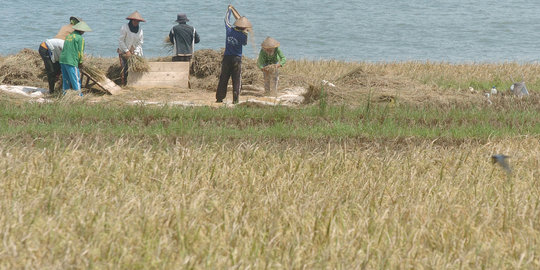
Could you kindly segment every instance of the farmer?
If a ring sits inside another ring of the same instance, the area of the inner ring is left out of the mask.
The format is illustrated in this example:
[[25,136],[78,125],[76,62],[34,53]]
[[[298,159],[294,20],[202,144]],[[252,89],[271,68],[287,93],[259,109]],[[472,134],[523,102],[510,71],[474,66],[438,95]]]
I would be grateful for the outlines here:
[[257,62],[258,67],[263,71],[265,92],[268,96],[268,94],[276,95],[279,77],[278,69],[284,65],[286,61],[286,59],[283,54],[279,47],[280,43],[276,40],[270,37],[268,37],[262,42],[261,47]]
[[74,31],[73,26],[82,21],[82,19],[78,17],[71,16],[70,19],[70,24],[65,25],[61,27],[61,28],[57,34],[54,38],[65,40],[67,36],[73,32]]
[[53,95],[56,81],[58,80],[61,70],[59,60],[64,44],[64,40],[56,38],[48,39],[41,43],[39,47],[38,51],[40,55],[43,60],[48,80],[49,86],[49,93]]
[[128,72],[128,68],[127,61],[132,55],[143,56],[143,51],[142,47],[143,43],[143,31],[140,26],[140,22],[146,22],[136,10],[130,15],[126,18],[129,22],[121,26],[121,33],[119,39],[119,45],[117,50],[122,68],[121,77],[122,81],[122,85],[125,85]]
[[[225,52],[222,61],[221,73],[216,93],[216,102],[221,103],[226,96],[227,90],[227,85],[230,77],[232,77],[233,89],[233,103],[236,104],[239,100],[241,81],[242,46],[247,44],[248,31],[251,31],[252,25],[246,17],[240,17],[234,8],[229,4],[225,17],[226,41]],[[231,12],[234,12],[236,20],[233,26],[229,23]]]
[[80,73],[79,69],[82,65],[83,59],[85,42],[82,36],[85,32],[93,31],[85,22],[82,21],[73,26],[74,32],[67,36],[64,45],[60,58],[60,62],[63,80],[63,90],[65,95],[67,89],[72,89],[79,92],[79,95],[82,96],[80,80]]
[[169,34],[169,38],[170,42],[174,45],[174,50],[175,56],[173,56],[172,61],[179,61],[188,62],[191,60],[194,49],[194,44],[200,42],[200,38],[194,27],[186,24],[189,20],[186,14],[181,13],[177,15],[177,20],[175,21],[179,24],[172,28]]

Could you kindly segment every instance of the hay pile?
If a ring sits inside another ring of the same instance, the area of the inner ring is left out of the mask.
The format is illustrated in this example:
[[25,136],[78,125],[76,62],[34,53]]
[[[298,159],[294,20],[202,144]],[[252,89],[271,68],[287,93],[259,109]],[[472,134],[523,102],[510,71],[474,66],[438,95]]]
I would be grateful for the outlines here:
[[[219,50],[221,51],[207,49],[195,51],[192,59],[192,63],[190,68],[190,72],[192,76],[191,83],[192,87],[215,91],[218,83],[221,70],[221,65],[224,49]],[[258,68],[256,64],[256,60],[243,57],[242,64],[242,84],[249,84],[262,83],[262,73]]]
[[0,84],[19,85],[28,85],[45,88],[48,87],[46,76],[42,59],[37,51],[25,48],[15,55],[8,56],[4,58],[0,66]]
[[394,77],[387,76],[386,73],[377,72],[367,69],[363,67],[358,67],[343,75],[337,79],[337,82],[343,85],[348,85],[354,88],[358,88],[369,87],[378,88],[393,87],[401,85],[402,83]]
[[218,51],[210,49],[205,49],[201,50],[195,51],[192,59],[192,63],[190,69],[192,75],[198,78],[204,78],[212,76],[218,77],[220,73],[221,69],[221,63],[224,50]]

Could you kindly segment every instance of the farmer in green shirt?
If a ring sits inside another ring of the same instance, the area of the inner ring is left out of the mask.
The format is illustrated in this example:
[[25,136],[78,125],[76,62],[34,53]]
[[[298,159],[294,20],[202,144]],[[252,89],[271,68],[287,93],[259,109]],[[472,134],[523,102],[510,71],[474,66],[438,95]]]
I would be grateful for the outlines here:
[[264,80],[265,94],[269,94],[276,95],[279,77],[278,69],[284,65],[286,61],[286,59],[283,54],[279,47],[280,43],[276,40],[270,37],[268,37],[262,42],[261,46],[262,48],[259,54],[257,62],[258,67],[263,71],[264,76]]
[[84,39],[82,36],[85,32],[92,31],[90,27],[86,23],[82,21],[73,26],[74,32],[68,35],[65,40],[63,49],[60,58],[60,62],[63,80],[63,87],[64,95],[67,89],[72,89],[79,92],[79,95],[82,96],[80,78],[80,72],[78,68],[82,66],[84,51]]

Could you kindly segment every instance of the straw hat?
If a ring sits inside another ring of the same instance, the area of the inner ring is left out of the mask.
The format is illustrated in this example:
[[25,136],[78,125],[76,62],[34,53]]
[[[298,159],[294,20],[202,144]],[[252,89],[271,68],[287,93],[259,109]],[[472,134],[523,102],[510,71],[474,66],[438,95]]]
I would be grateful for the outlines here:
[[73,26],[73,29],[76,30],[84,32],[89,32],[93,30],[83,21],[80,22]]
[[138,11],[135,11],[126,18],[128,20],[136,20],[144,22],[146,22],[146,20],[142,18],[142,17]]
[[252,28],[252,25],[250,21],[244,16],[242,16],[235,21],[234,26],[244,28]]
[[69,20],[71,22],[73,20],[77,20],[75,21],[79,22],[83,21],[82,18],[74,16],[71,16]]
[[280,43],[276,40],[270,37],[266,37],[266,39],[262,42],[261,47],[266,48],[276,48],[280,46]]

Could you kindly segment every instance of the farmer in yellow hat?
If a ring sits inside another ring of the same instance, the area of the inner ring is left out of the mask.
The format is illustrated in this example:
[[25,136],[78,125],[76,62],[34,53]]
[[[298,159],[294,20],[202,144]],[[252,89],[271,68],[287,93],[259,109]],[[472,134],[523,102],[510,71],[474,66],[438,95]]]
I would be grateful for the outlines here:
[[286,61],[286,59],[279,47],[280,43],[276,40],[270,37],[268,37],[262,42],[261,47],[257,62],[258,67],[263,71],[265,92],[268,96],[268,94],[276,95],[279,77],[278,69],[284,65]]
[[[238,104],[239,100],[241,81],[242,47],[247,44],[248,33],[253,26],[245,16],[240,17],[234,8],[229,4],[225,17],[226,41],[225,51],[222,62],[221,72],[216,94],[216,102],[221,103],[226,96],[228,80],[232,77],[233,89],[233,103]],[[233,11],[236,19],[234,25],[230,25],[230,16]]]
[[119,45],[117,51],[119,55],[120,60],[122,67],[121,77],[122,79],[122,83],[124,86],[128,74],[127,59],[133,55],[143,56],[143,51],[142,47],[143,43],[143,31],[140,26],[140,22],[146,22],[146,20],[142,18],[138,11],[135,11],[126,18],[129,22],[121,26],[121,33],[119,39]]
[[85,22],[82,21],[73,26],[74,31],[66,37],[60,58],[60,62],[63,80],[63,89],[65,94],[66,90],[71,89],[78,91],[80,96],[82,96],[80,79],[81,80],[79,68],[83,62],[84,49],[85,43],[82,35],[86,32],[93,31]]

